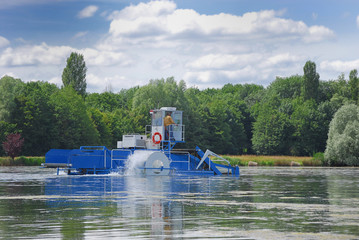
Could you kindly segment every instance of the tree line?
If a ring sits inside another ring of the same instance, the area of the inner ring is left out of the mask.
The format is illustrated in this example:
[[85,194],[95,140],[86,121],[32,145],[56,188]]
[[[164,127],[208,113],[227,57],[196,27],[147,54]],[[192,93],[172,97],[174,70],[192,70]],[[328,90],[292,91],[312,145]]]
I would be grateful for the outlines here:
[[[166,106],[172,106],[184,111],[185,137],[186,143],[179,147],[192,148],[197,145],[202,148],[207,148],[220,154],[249,154],[310,156],[318,152],[325,152],[328,159],[333,156],[326,150],[330,125],[336,113],[341,107],[351,105],[358,106],[359,86],[357,70],[351,70],[348,80],[343,73],[336,80],[322,81],[316,70],[316,64],[308,60],[303,68],[303,75],[295,75],[287,77],[278,77],[267,87],[254,84],[227,84],[220,88],[210,88],[203,90],[193,87],[187,87],[183,80],[177,82],[172,78],[150,80],[147,85],[124,89],[118,92],[86,93],[86,68],[82,55],[75,53],[68,58],[63,74],[63,86],[59,87],[53,84],[41,81],[25,83],[19,79],[7,76],[0,78],[0,143],[4,142],[7,134],[19,132],[24,140],[22,154],[32,156],[43,155],[51,148],[73,149],[83,145],[103,145],[115,149],[117,141],[122,139],[122,134],[133,133],[144,133],[146,125],[151,124],[149,110]],[[339,160],[327,160],[328,164],[334,164]],[[0,148],[0,155],[5,155],[4,150]],[[71,73],[78,71],[72,78]],[[358,156],[354,162],[359,163]],[[70,58],[82,58],[75,60]],[[74,70],[69,69],[75,66]]]

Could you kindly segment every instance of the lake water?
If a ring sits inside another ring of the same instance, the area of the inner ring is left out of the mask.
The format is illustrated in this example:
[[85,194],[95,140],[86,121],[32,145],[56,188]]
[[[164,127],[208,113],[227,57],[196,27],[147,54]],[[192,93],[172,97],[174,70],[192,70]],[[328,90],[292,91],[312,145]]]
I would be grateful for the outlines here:
[[359,239],[359,168],[247,168],[241,168],[241,178],[225,177],[150,177],[113,175],[97,176],[78,176],[56,175],[56,170],[42,169],[35,167],[0,167],[0,239],[186,239]]

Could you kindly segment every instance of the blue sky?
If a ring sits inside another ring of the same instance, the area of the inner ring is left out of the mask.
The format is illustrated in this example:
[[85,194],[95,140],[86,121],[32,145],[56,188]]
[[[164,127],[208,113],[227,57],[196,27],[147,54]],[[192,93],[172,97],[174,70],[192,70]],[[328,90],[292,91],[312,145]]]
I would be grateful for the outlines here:
[[303,66],[307,60],[315,61],[322,80],[336,79],[343,72],[347,77],[351,69],[359,69],[359,2],[355,0],[279,0],[275,1],[261,0],[185,0],[171,1],[85,0],[14,0],[0,2],[0,76],[8,75],[20,78],[25,82],[38,80],[47,81],[61,86],[61,73],[72,50],[83,54],[88,68],[87,76],[88,92],[101,92],[110,86],[114,92],[138,85],[146,85],[149,80],[174,76],[177,81],[185,80],[188,87],[197,87],[201,89],[209,87],[221,87],[227,83],[238,84],[253,83],[267,86],[278,76],[288,76],[303,73]]

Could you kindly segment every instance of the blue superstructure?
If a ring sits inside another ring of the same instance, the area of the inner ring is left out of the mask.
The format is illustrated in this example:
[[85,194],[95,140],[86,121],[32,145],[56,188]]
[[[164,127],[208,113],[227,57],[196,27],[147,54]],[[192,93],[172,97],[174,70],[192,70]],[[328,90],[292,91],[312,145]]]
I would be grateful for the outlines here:
[[[63,170],[69,174],[107,174],[113,172],[125,173],[129,171],[134,171],[149,175],[193,174],[216,175],[229,174],[235,176],[239,176],[239,166],[231,166],[228,161],[209,150],[204,152],[198,147],[192,150],[182,150],[174,148],[176,144],[185,142],[185,127],[182,123],[182,111],[178,111],[172,107],[164,107],[160,109],[151,110],[152,124],[146,127],[145,135],[135,134],[124,135],[121,140],[117,144],[117,149],[110,150],[103,146],[83,146],[78,149],[69,150],[59,149],[52,149],[46,153],[44,167]],[[169,114],[175,123],[166,128],[164,122],[164,117]],[[216,157],[215,163],[211,160],[211,156]]]

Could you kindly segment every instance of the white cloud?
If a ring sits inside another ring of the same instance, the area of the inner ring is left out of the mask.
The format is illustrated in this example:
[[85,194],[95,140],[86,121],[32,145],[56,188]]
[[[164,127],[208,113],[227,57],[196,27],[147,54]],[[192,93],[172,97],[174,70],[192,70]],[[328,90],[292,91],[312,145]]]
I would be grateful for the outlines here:
[[288,53],[282,53],[265,58],[264,62],[263,62],[262,66],[273,68],[276,66],[282,67],[281,66],[287,67],[286,66],[298,63],[304,63],[304,62],[306,59],[306,57],[304,56],[295,55],[287,52]]
[[95,49],[88,48],[80,51],[81,52],[82,52],[84,56],[85,61],[88,66],[111,66],[116,65],[120,67],[125,67],[130,66],[133,64],[133,60],[128,55],[121,52],[99,51]]
[[[121,76],[117,74],[111,77],[99,76],[93,73],[89,73],[86,77],[87,87],[87,91],[94,92],[101,92],[110,87],[111,88],[116,91],[118,91],[123,88],[126,89],[133,87],[133,82],[129,81],[128,80],[125,76]],[[121,82],[125,84],[121,84],[121,88],[119,88],[118,83]]]
[[257,62],[262,58],[261,54],[255,53],[251,53],[249,54],[243,54],[239,55],[229,54],[211,54],[203,56],[187,64],[186,66],[194,70],[199,70],[218,69],[222,70],[229,69],[233,69],[241,67]]
[[229,40],[235,40],[239,41],[256,39],[266,41],[275,39],[288,40],[296,39],[305,42],[317,42],[332,38],[334,35],[333,31],[323,26],[307,26],[304,22],[287,19],[281,17],[282,11],[267,10],[256,12],[250,12],[240,16],[222,13],[214,15],[210,15],[200,14],[191,9],[177,9],[175,3],[168,1],[152,1],[148,3],[141,3],[137,5],[132,5],[114,13],[111,18],[113,19],[110,26],[111,42],[130,42],[130,40],[136,44],[144,42],[155,41],[169,41],[173,42],[193,40],[198,41]]
[[62,85],[62,78],[59,76],[55,76],[57,77],[54,77],[48,80],[48,82],[56,85],[59,87]]
[[324,61],[320,63],[320,69],[323,70],[333,72],[340,72],[338,73],[344,72],[348,72],[354,69],[359,69],[359,59],[355,59],[357,60],[347,61],[338,60],[332,61]]
[[49,46],[45,43],[40,44],[42,45],[38,45],[32,46],[28,45],[16,48],[10,48],[12,47],[7,48],[1,53],[0,58],[0,66],[23,66],[38,65],[42,64],[47,65],[56,65],[61,63],[65,57],[71,53],[74,49],[70,47],[66,46]]
[[184,80],[187,82],[188,86],[196,86],[202,89],[210,87],[218,88],[222,87],[225,83],[239,83],[243,84],[245,83],[249,83],[252,81],[249,79],[255,79],[255,77],[259,73],[252,66],[248,65],[248,66],[235,70],[228,70],[230,71],[223,70],[215,71],[217,70],[198,71],[194,72],[188,71],[184,76]]
[[10,43],[7,39],[1,36],[0,37],[0,48],[2,48],[8,46]]
[[80,32],[76,33],[74,37],[72,38],[75,39],[81,38],[87,35],[88,33],[88,31],[82,31],[84,32]]
[[306,34],[303,38],[304,42],[320,42],[324,40],[333,38],[335,35],[333,31],[323,26],[313,26],[309,28],[308,29],[308,34]]
[[94,5],[89,5],[91,6],[88,6],[79,12],[77,16],[79,16],[77,17],[81,19],[84,18],[88,18],[94,16],[95,12],[96,13],[98,9],[98,7]]
[[160,57],[160,58],[154,61],[153,62],[152,64],[153,68],[157,69],[162,70],[170,69],[176,67],[176,65],[179,63],[174,59],[173,59],[170,57]]
[[[3,47],[0,51],[0,71],[7,72],[18,70],[26,82],[32,79],[42,79],[61,85],[61,73],[66,64],[66,58],[73,52],[78,52],[84,55],[85,61],[88,68],[87,80],[89,92],[102,92],[107,84],[117,90],[145,84],[151,79],[173,76],[178,80],[184,79],[189,87],[195,85],[201,88],[212,87],[220,87],[227,83],[254,83],[267,85],[274,80],[276,75],[287,76],[294,74],[302,74],[302,68],[306,60],[314,55],[312,49],[318,50],[318,45],[310,44],[316,42],[325,42],[329,45],[330,41],[335,35],[333,31],[327,27],[318,25],[310,26],[303,22],[284,18],[284,11],[265,10],[257,12],[249,12],[242,15],[236,15],[223,13],[208,15],[199,13],[191,9],[179,9],[174,2],[163,0],[131,5],[119,11],[102,12],[101,16],[109,20],[109,32],[100,39],[97,45],[80,49],[69,46],[51,46],[45,43],[37,45],[31,45],[26,41],[18,43],[19,47],[11,46],[9,42],[4,41]],[[88,6],[79,13],[78,17],[92,17],[98,10],[97,6]],[[76,39],[87,36],[87,32],[77,32],[72,39]],[[333,69],[333,62],[322,62],[325,69]]]
[[15,48],[7,47],[0,55],[0,66],[14,67],[19,66],[40,66],[59,65],[64,64],[65,61],[69,56],[71,52],[76,52],[80,53],[84,55],[85,61],[88,66],[109,66],[113,65],[124,66],[130,66],[134,62],[128,55],[121,52],[115,52],[101,51],[91,48],[81,49],[77,49],[67,46],[50,46],[45,43],[40,44],[42,45],[26,45],[21,47]]
[[359,28],[359,14],[356,19],[356,23],[358,28]]
[[49,65],[59,64],[64,57],[74,50],[70,47],[66,46],[60,46],[51,47],[44,43],[40,45],[30,46],[24,46],[16,48],[10,48],[12,47],[7,48],[1,53],[0,58],[0,66],[22,66],[37,65],[42,64]]
[[286,75],[299,74],[299,71],[304,63],[306,57],[294,55],[289,53],[282,53],[272,55],[268,53],[252,53],[248,54],[239,54],[235,55],[231,54],[211,54],[203,56],[187,64],[188,70],[184,76],[184,79],[190,84],[203,87],[207,86],[218,87],[226,83],[243,83],[256,82],[260,81],[260,83],[266,85],[275,78],[276,75]]
[[1,78],[5,76],[7,76],[15,78],[20,78],[14,73],[12,72],[8,72],[4,74],[0,77]]

